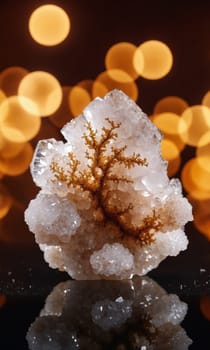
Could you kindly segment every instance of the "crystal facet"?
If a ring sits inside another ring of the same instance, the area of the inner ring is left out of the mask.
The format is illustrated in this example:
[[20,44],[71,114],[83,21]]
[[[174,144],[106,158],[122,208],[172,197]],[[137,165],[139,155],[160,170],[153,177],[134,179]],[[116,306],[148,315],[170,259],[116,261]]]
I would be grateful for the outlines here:
[[183,229],[185,223],[192,219],[191,207],[186,198],[182,196],[181,186],[178,179],[169,179],[167,175],[167,162],[162,159],[160,149],[161,133],[136,104],[121,91],[113,90],[102,99],[98,97],[89,104],[81,115],[65,125],[61,131],[67,142],[57,141],[53,139],[39,141],[31,167],[34,182],[41,188],[40,193],[29,205],[25,213],[25,219],[31,231],[35,233],[36,240],[44,252],[44,257],[52,267],[67,271],[74,279],[121,279],[130,278],[135,274],[142,275],[154,268],[168,255],[175,256],[182,250],[187,248],[188,241]]

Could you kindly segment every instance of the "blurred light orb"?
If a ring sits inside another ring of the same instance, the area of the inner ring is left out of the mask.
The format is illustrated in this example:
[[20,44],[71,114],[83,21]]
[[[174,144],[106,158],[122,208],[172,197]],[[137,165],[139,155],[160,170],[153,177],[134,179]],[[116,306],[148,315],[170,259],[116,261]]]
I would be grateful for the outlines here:
[[0,89],[0,105],[3,101],[4,100],[6,99],[6,96],[4,92]]
[[192,202],[194,209],[194,224],[197,229],[203,234],[205,235],[208,240],[210,240],[210,194],[209,197],[201,200],[193,200]]
[[97,97],[104,97],[104,96],[108,91],[108,90],[102,83],[92,80],[88,79],[90,80],[83,80],[76,84],[78,85],[75,86],[78,86],[86,90],[89,94],[92,100],[93,99]]
[[18,89],[19,84],[24,77],[25,76],[28,74],[28,70],[25,69],[25,68],[18,66],[11,66],[13,67],[9,67],[3,70],[0,75],[0,89],[2,89],[4,93],[7,97],[17,95]]
[[210,212],[209,212],[205,214],[207,215],[201,215],[201,213],[194,214],[194,224],[198,231],[199,230],[209,241],[210,239]]
[[76,86],[78,86],[84,89],[88,92],[91,97],[92,95],[92,89],[94,81],[95,80],[87,79],[85,80],[83,80],[77,83]]
[[170,134],[179,134],[185,132],[187,128],[187,126],[184,120],[181,119],[177,114],[169,112],[164,112],[166,113],[161,113],[156,115],[153,117],[153,121],[159,129],[165,133]]
[[200,199],[209,198],[210,194],[210,172],[205,170],[200,166],[199,159],[197,158],[191,158],[190,160],[186,162],[182,169],[181,176],[182,183],[185,189],[192,197],[196,199]]
[[191,194],[193,192],[199,191],[199,185],[196,180],[197,179],[193,179],[193,173],[192,168],[194,160],[194,158],[192,158],[185,163],[182,169],[181,176],[182,185],[187,192]]
[[[153,80],[160,79],[167,75],[170,71],[172,67],[173,63],[173,56],[171,51],[169,47],[164,43],[160,41],[156,40],[150,40],[143,43],[137,48],[133,58],[133,63],[136,70],[143,78]],[[139,65],[139,61],[142,54],[143,56],[143,70]]]
[[7,158],[13,157],[17,155],[23,148],[24,147],[24,143],[22,143],[12,142],[4,138],[2,134],[0,134],[0,157]]
[[181,137],[182,133],[186,132],[187,127],[185,123],[181,118],[180,116],[174,113],[170,112],[163,112],[165,113],[155,114],[157,115],[152,115],[151,118],[153,122],[162,132],[165,138],[169,140],[174,143],[179,150],[180,151],[184,149],[185,145],[185,143]]
[[[33,101],[37,106],[40,116],[45,117],[50,115],[54,113],[59,107],[61,103],[62,99],[62,89],[60,84],[58,80],[51,74],[47,72],[43,71],[34,71],[25,76],[20,83],[18,91],[18,96],[23,96]],[[24,108],[29,112],[31,112],[29,105],[23,104]]]
[[179,155],[179,151],[175,144],[171,141],[166,139],[163,139],[161,142],[161,153],[164,159],[168,160],[169,161],[173,159],[178,157]]
[[181,165],[181,158],[180,153],[176,158],[169,160],[168,165],[167,172],[169,177],[171,177],[175,175],[179,170]]
[[144,57],[143,53],[140,49],[136,48],[136,49],[133,56],[133,62],[132,62],[134,69],[138,75],[138,76],[142,76],[142,74],[144,67]]
[[68,35],[70,31],[70,21],[69,17],[65,11],[61,7],[51,4],[48,4],[41,6],[34,10],[29,19],[29,31],[33,39],[38,43],[45,46],[52,46],[57,45],[64,41]]
[[188,103],[183,99],[177,96],[166,96],[158,101],[155,105],[153,112],[154,114],[158,114],[168,112],[174,113],[178,115],[181,115],[188,106]]
[[97,97],[101,97],[102,98],[107,94],[108,90],[108,88],[103,84],[99,81],[95,81],[93,82],[92,91],[92,97],[93,99]]
[[206,169],[201,166],[201,161],[200,163],[199,157],[195,157],[192,166],[192,176],[194,180],[195,182],[196,180],[196,185],[201,189],[205,191],[210,191],[210,173],[209,169]]
[[[112,72],[108,71],[105,71],[99,74],[95,80],[95,82],[99,83],[106,87],[108,92],[114,89],[118,89],[123,91],[126,94],[132,99],[137,102],[138,94],[138,88],[136,83],[130,78],[132,77],[129,78],[128,74],[121,70],[115,69],[116,70],[112,70]],[[115,77],[115,79],[112,78]]]
[[179,169],[181,163],[181,159],[179,150],[175,143],[167,139],[163,139],[161,142],[161,154],[163,158],[164,159],[168,161],[168,167],[167,172],[168,170],[168,176],[170,177],[176,174]]
[[[38,115],[38,111],[36,105],[30,100],[24,97],[13,96],[4,100],[0,105],[0,127],[1,133],[6,140],[13,142],[22,143],[27,141],[34,137],[38,132],[40,128],[41,124],[41,120]],[[23,106],[27,105],[30,112],[28,112]]]
[[187,127],[186,131],[180,135],[185,143],[191,146],[197,146],[203,134],[210,130],[210,109],[207,107],[203,105],[193,105],[195,106],[188,107],[183,113],[181,117]]
[[[12,200],[11,196],[4,185],[0,184],[0,219],[4,218],[6,216],[10,209],[12,205]],[[0,303],[1,305],[1,301]]]
[[202,135],[198,143],[196,151],[196,155],[198,158],[198,159],[200,166],[210,172],[210,130],[208,131]]
[[87,90],[79,86],[74,86],[71,90],[69,94],[69,102],[70,110],[74,117],[76,117],[82,113],[84,109],[90,102],[91,101],[91,97]]
[[16,176],[21,174],[25,172],[28,168],[31,162],[33,155],[33,149],[30,143],[28,141],[24,146],[21,152],[20,152],[14,157],[8,158],[4,158],[0,157],[0,171],[5,174],[11,176]]
[[138,74],[134,68],[133,63],[133,57],[135,52],[137,48],[135,45],[129,42],[120,42],[110,47],[106,54],[105,59],[105,65],[106,69],[110,71],[114,69],[118,69],[127,73],[132,79],[136,79],[138,76]]
[[69,95],[72,88],[73,87],[68,86],[64,86],[63,88],[62,86],[62,99],[61,103],[59,107],[53,114],[49,116],[50,121],[56,126],[59,128],[61,128],[74,117],[72,113],[71,112],[69,104]]
[[210,152],[210,128],[207,132],[202,135],[198,142],[197,147],[197,155],[205,156],[210,155],[209,150]]
[[107,74],[109,75],[112,80],[123,84],[130,83],[132,83],[133,79],[128,73],[122,70],[118,69],[109,69],[111,70],[107,70]]
[[210,107],[210,89],[209,92],[208,90],[204,96],[203,95],[202,101],[202,105],[206,105],[204,106]]

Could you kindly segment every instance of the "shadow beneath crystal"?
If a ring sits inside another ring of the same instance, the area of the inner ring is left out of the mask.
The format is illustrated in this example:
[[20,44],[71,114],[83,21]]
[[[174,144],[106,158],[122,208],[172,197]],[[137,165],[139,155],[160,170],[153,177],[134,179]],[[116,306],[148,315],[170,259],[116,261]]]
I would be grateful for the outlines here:
[[119,281],[67,281],[58,284],[49,295],[46,300],[45,305],[39,316],[30,327],[26,336],[30,350],[53,349],[60,350],[73,349],[89,349],[93,350],[106,349],[124,350],[129,349],[183,350],[187,349],[192,342],[180,324],[183,320],[187,312],[187,304],[183,302],[174,294],[169,294],[153,280],[148,277],[136,277],[131,280]]

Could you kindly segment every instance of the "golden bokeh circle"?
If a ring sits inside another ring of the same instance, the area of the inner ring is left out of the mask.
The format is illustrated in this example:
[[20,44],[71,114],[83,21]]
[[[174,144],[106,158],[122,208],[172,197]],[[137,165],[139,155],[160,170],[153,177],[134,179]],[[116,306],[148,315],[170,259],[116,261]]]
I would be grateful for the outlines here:
[[143,52],[139,49],[137,48],[135,52],[134,51],[133,60],[133,67],[136,72],[139,76],[142,76],[142,74],[144,67],[144,57]]
[[[27,141],[34,137],[38,132],[40,128],[41,124],[41,120],[38,114],[36,106],[32,101],[24,97],[13,96],[4,100],[0,105],[0,127],[1,133],[6,140],[13,142],[22,143]],[[26,111],[23,107],[23,103],[25,106],[26,104],[30,106],[30,112]]]
[[18,153],[15,157],[7,158],[0,157],[0,171],[5,174],[11,176],[16,176],[21,174],[25,172],[28,168],[31,162],[33,155],[33,149],[30,143],[28,141],[24,146],[21,152]]
[[133,57],[137,47],[133,44],[129,42],[119,42],[110,47],[106,54],[105,59],[105,65],[106,69],[112,72],[112,70],[117,69],[121,70],[127,73],[132,79],[136,79],[138,76],[138,74],[134,68],[133,63]]
[[88,92],[91,97],[92,95],[92,91],[94,80],[88,79],[80,81],[75,85],[78,86],[84,89]]
[[204,105],[208,107],[210,107],[210,89],[209,92],[208,90],[204,96],[203,95],[202,102],[201,101],[202,105]]
[[[173,56],[171,51],[169,47],[164,43],[160,41],[156,40],[150,40],[141,44],[136,50],[134,54],[133,63],[136,70],[142,77],[148,79],[153,80],[160,79],[167,75],[170,71],[172,67],[173,63]],[[143,68],[139,69],[138,62],[142,54],[143,56]]]
[[70,21],[69,17],[65,11],[60,7],[56,5],[51,4],[47,4],[41,6],[34,10],[29,19],[29,31],[33,39],[38,43],[45,46],[52,46],[57,45],[64,41],[68,35],[70,31]]
[[108,91],[108,89],[101,83],[100,82],[89,79],[90,80],[83,80],[76,84],[78,85],[75,86],[78,86],[86,90],[90,96],[90,97],[94,99],[94,98],[99,97],[104,97],[105,95]]
[[175,144],[172,141],[165,139],[164,138],[161,142],[161,153],[163,158],[169,161],[178,157],[179,155],[179,150]]
[[[210,144],[210,128],[207,132],[203,133],[201,137],[198,142],[197,146],[198,156],[199,154],[202,155],[207,155],[209,150]],[[206,147],[208,148],[205,148]]]
[[25,68],[18,66],[11,66],[13,67],[9,67],[3,70],[0,75],[0,89],[2,89],[4,93],[7,97],[17,95],[19,84],[24,77],[28,74],[28,70],[25,69]]
[[210,171],[210,130],[203,134],[198,142],[196,150],[196,155],[198,158],[200,166],[207,170],[208,171]]
[[185,190],[189,193],[199,190],[198,186],[196,186],[196,181],[193,181],[192,174],[192,168],[194,160],[194,158],[189,160],[184,164],[184,165],[181,172],[181,178],[182,184]]
[[4,158],[8,158],[16,156],[22,150],[24,146],[24,143],[22,143],[12,142],[4,138],[2,134],[0,132],[0,156]]
[[158,128],[165,133],[174,135],[181,134],[186,131],[187,127],[187,126],[184,120],[181,119],[177,114],[168,112],[166,113],[162,113],[155,115],[154,114],[153,121]]
[[74,86],[71,90],[69,94],[69,102],[70,110],[74,117],[76,117],[81,114],[86,106],[90,103],[91,99],[91,97],[87,90],[79,86]]
[[209,130],[210,130],[210,109],[207,107],[203,105],[195,105],[190,107],[189,107],[185,110],[181,116],[181,118],[184,122],[187,127],[185,132],[180,134],[183,140],[183,141],[187,144],[191,146],[197,146],[200,140],[201,136]]
[[200,200],[195,200],[192,202],[194,209],[194,213],[193,211],[194,217],[194,224],[197,229],[203,234],[204,234],[206,238],[210,240],[210,196],[208,198]]
[[167,171],[169,177],[171,177],[175,175],[179,170],[181,166],[181,158],[180,153],[177,157],[177,158],[172,159],[168,162],[168,166]]
[[99,81],[95,81],[93,82],[92,91],[92,97],[94,98],[99,97],[103,98],[107,93],[108,92],[108,88],[103,84]]
[[0,184],[0,219],[4,218],[6,216],[10,209],[12,205],[12,198],[7,189],[3,184]]
[[0,88],[0,105],[6,98],[6,96],[2,90]]
[[122,70],[116,69],[109,69],[111,70],[107,70],[107,74],[110,76],[111,80],[116,81],[118,83],[126,84],[127,83],[131,83],[133,82],[133,78],[126,72]]
[[197,158],[191,158],[190,160],[185,163],[182,169],[181,176],[182,183],[185,189],[193,198],[198,199],[202,199],[209,198],[210,196],[210,172],[207,171],[200,166],[199,159]]
[[158,114],[168,112],[174,113],[178,115],[181,115],[188,106],[188,103],[183,99],[177,96],[167,96],[161,99],[155,104],[153,112],[154,114]]
[[192,176],[194,180],[199,188],[205,191],[210,191],[210,171],[202,167],[198,156],[194,160],[192,167]]
[[182,138],[182,133],[186,132],[187,127],[184,121],[180,117],[180,116],[174,113],[169,112],[165,112],[165,113],[156,114],[151,116],[151,119],[156,126],[160,129],[166,139],[167,139],[174,143],[180,151],[184,149],[185,145],[185,143]]
[[[18,95],[23,96],[33,101],[37,106],[40,116],[45,117],[50,115],[54,113],[59,107],[61,103],[62,99],[62,89],[60,84],[58,80],[51,74],[47,72],[43,71],[34,71],[25,76],[20,83],[18,90]],[[24,108],[30,112],[30,106],[25,105]]]
[[70,109],[69,102],[69,95],[72,88],[73,87],[68,86],[64,86],[63,88],[62,86],[62,101],[59,107],[53,114],[49,116],[50,121],[56,126],[59,128],[61,128],[73,118],[75,118],[74,117]]
[[[130,80],[125,77],[129,75],[121,70],[114,69],[116,70],[112,70],[112,72],[108,71],[105,71],[99,74],[96,79],[95,82],[99,83],[106,87],[108,91],[110,91],[114,89],[118,89],[123,91],[126,94],[132,99],[136,101],[138,97],[138,88],[136,83],[132,80]],[[115,80],[111,78],[113,77],[111,76],[115,76]]]
[[161,142],[161,154],[163,158],[164,159],[168,161],[168,167],[167,172],[168,170],[168,176],[170,177],[176,174],[178,171],[180,167],[181,161],[180,153],[178,148],[175,143],[168,139],[163,139]]

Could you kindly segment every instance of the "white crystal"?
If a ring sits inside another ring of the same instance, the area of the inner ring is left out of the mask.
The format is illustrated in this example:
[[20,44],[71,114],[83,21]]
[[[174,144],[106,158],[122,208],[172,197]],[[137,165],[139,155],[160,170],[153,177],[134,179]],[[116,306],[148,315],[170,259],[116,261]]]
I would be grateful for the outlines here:
[[59,142],[54,139],[49,139],[47,140],[39,140],[38,144],[34,153],[33,159],[31,163],[31,171],[33,178],[33,179],[36,184],[36,185],[41,187],[46,185],[46,182],[49,176],[49,166],[53,156],[55,152],[55,150],[58,150],[59,146],[62,145],[62,142]]
[[34,182],[42,188],[36,199],[32,200],[25,214],[25,219],[44,253],[44,257],[51,267],[67,271],[74,279],[120,279],[131,278],[134,274],[142,275],[154,268],[168,255],[175,256],[187,248],[188,241],[183,229],[185,223],[192,219],[191,205],[182,195],[181,185],[178,179],[169,180],[167,174],[167,162],[161,158],[160,150],[161,134],[156,127],[133,101],[120,91],[114,90],[106,95],[103,99],[97,98],[85,108],[84,113],[67,124],[61,131],[67,142],[52,139],[39,141],[31,166],[31,170]]
[[54,194],[49,195],[42,192],[40,192],[35,199],[31,201],[28,207],[25,212],[25,218],[29,223],[29,227],[32,232],[35,231],[37,232],[37,242],[41,244],[46,244],[52,242],[53,238],[57,240],[57,235],[59,232],[59,239],[61,243],[68,243],[72,235],[76,233],[77,229],[80,225],[81,219],[73,202],[72,202],[67,198],[61,198]]
[[[90,263],[93,269],[96,274],[104,274],[105,276],[116,275],[123,275],[124,272],[127,273],[127,271],[133,271],[134,263],[133,255],[129,251],[128,249],[123,247],[123,245],[118,243],[112,244],[105,244],[102,249],[93,253],[90,258]],[[123,260],[122,258],[123,255]]]

